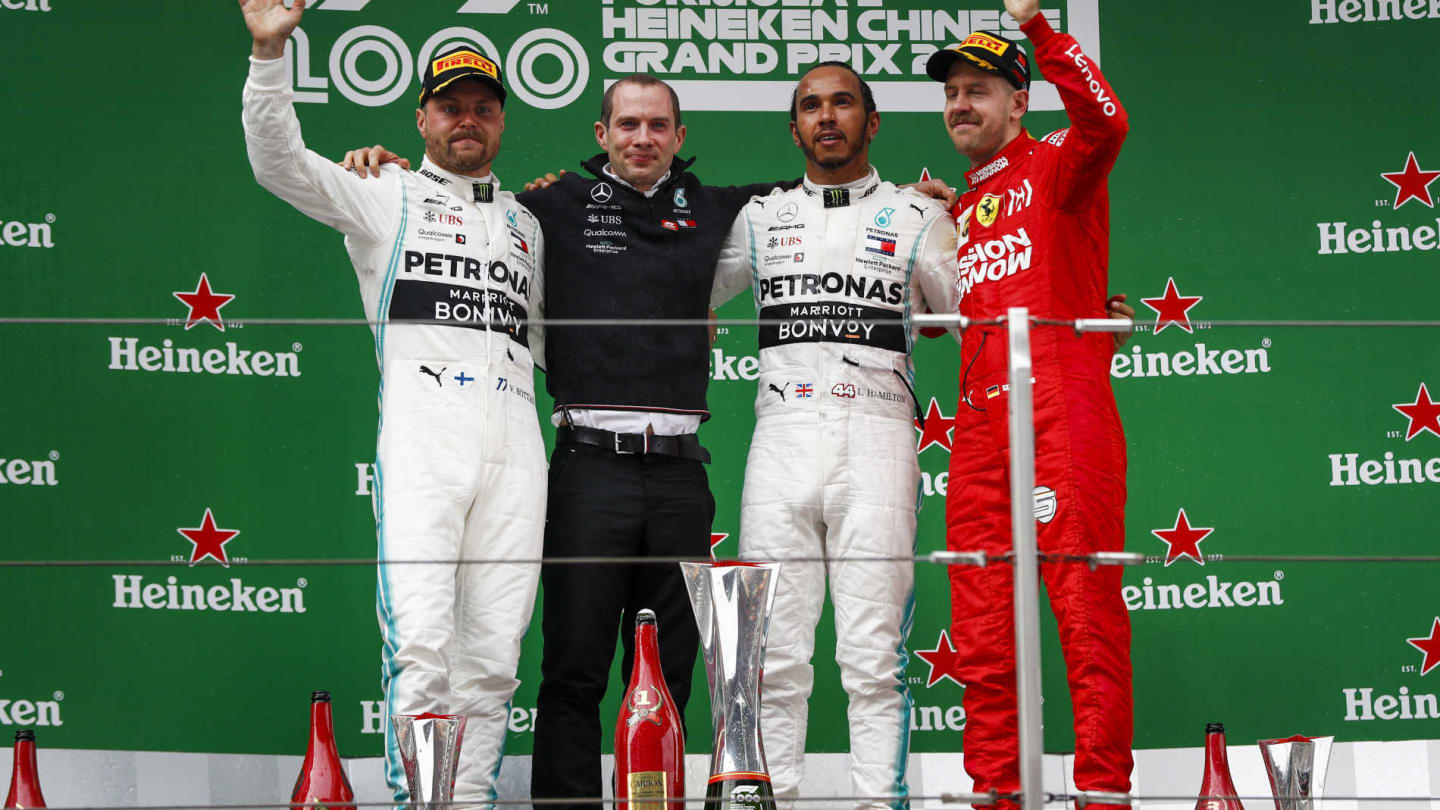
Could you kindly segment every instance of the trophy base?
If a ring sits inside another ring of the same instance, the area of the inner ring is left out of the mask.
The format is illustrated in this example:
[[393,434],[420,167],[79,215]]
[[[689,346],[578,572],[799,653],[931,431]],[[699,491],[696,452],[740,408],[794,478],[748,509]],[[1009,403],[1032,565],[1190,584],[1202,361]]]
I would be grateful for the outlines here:
[[723,774],[711,777],[707,790],[703,810],[777,810],[769,778],[765,774]]

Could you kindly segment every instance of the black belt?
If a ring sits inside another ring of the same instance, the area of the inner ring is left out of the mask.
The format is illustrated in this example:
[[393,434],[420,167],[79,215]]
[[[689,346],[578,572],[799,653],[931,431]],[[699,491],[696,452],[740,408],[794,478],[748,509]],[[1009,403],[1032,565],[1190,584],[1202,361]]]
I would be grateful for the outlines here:
[[696,434],[668,435],[658,435],[643,433],[618,433],[601,429],[579,426],[562,426],[557,428],[556,437],[557,443],[575,443],[603,448],[620,455],[631,455],[657,454],[695,460],[708,464],[711,460],[710,454],[699,442]]

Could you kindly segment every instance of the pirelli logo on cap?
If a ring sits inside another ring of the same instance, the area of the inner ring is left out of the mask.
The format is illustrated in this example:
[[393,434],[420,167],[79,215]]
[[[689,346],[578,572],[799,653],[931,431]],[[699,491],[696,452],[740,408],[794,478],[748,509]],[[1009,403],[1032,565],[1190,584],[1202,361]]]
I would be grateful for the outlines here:
[[972,46],[981,48],[998,56],[1003,55],[1006,51],[1009,43],[998,39],[982,32],[977,32],[970,35],[961,43],[960,48],[970,47]]
[[460,67],[473,67],[498,80],[498,67],[489,59],[472,51],[462,51],[432,61],[431,74],[437,76],[446,71]]

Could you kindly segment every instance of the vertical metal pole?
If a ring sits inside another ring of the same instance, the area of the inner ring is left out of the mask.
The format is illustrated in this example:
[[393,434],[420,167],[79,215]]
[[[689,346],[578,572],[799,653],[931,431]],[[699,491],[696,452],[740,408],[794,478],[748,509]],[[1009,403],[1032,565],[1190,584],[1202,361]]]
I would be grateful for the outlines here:
[[1034,438],[1032,380],[1033,368],[1030,347],[1029,317],[1027,308],[1010,308],[1007,313],[1009,368],[1009,430],[1012,526],[1014,549],[1013,577],[1018,708],[1018,740],[1022,810],[1041,810],[1043,803],[1042,768],[1043,739],[1041,697],[1041,667],[1038,612],[1038,556],[1034,512]]

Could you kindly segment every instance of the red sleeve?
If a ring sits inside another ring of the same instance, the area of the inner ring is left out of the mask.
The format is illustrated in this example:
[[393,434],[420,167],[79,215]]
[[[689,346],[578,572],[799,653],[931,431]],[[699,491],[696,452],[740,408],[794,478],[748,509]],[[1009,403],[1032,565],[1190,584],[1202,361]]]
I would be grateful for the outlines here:
[[1102,186],[1117,157],[1128,130],[1128,117],[1118,98],[1094,61],[1083,53],[1078,42],[1070,34],[1054,32],[1043,14],[1038,14],[1020,27],[1035,46],[1037,61],[1045,78],[1056,86],[1071,124],[1070,128],[1044,139],[1059,149],[1052,203],[1062,210],[1069,211],[1083,205],[1090,195]]

